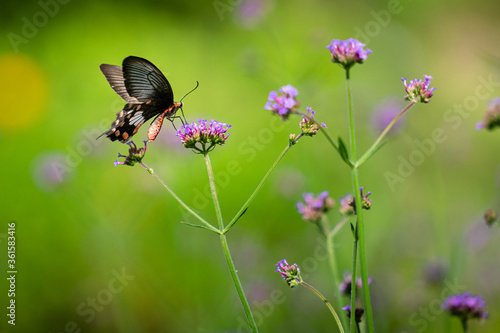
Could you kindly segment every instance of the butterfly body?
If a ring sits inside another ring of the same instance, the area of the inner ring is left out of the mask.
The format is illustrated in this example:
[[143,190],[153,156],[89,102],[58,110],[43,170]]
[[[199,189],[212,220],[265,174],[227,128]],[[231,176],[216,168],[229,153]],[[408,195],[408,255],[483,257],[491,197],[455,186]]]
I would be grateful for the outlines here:
[[156,117],[150,126],[148,133],[148,138],[149,142],[154,141],[160,131],[164,118],[171,119],[175,116],[178,109],[182,107],[182,103],[174,103],[173,98],[173,91],[168,81],[158,68],[147,60],[139,57],[130,56],[124,59],[122,67],[105,64],[100,64],[100,69],[105,76],[112,89],[128,103],[116,115],[116,120],[111,123],[111,128],[100,136],[105,135],[112,141],[118,141],[125,143],[136,133],[143,123],[152,118]]

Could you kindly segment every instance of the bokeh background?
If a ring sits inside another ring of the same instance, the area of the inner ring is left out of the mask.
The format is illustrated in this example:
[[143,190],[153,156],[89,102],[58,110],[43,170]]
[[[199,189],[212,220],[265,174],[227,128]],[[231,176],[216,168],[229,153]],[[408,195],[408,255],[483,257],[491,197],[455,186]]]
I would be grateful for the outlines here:
[[[373,50],[366,63],[352,69],[353,102],[356,114],[359,152],[367,149],[380,132],[380,123],[389,111],[404,105],[401,77],[418,78],[431,74],[436,92],[430,104],[414,106],[391,134],[388,143],[360,169],[362,185],[372,193],[373,207],[366,215],[367,254],[377,332],[460,332],[459,321],[442,312],[438,305],[454,290],[484,295],[491,318],[483,323],[471,322],[470,332],[499,332],[500,267],[498,263],[500,232],[498,225],[488,228],[481,217],[487,208],[499,209],[500,159],[498,152],[499,133],[475,130],[491,100],[500,94],[498,2],[442,1],[302,1],[226,0],[204,1],[81,1],[44,0],[10,2],[1,8],[0,80],[1,90],[0,144],[2,153],[0,214],[1,272],[5,278],[7,222],[17,222],[17,319],[15,328],[6,323],[7,282],[1,278],[2,313],[0,332],[245,332],[244,316],[221,251],[217,235],[179,223],[194,222],[152,176],[140,167],[113,167],[117,153],[127,153],[127,146],[96,136],[108,129],[123,104],[98,69],[100,63],[120,64],[129,54],[147,58],[160,68],[172,84],[177,101],[199,81],[201,86],[184,100],[187,120],[214,119],[233,125],[227,144],[211,153],[224,218],[229,221],[247,199],[287,143],[289,133],[298,133],[298,118],[282,123],[263,108],[269,92],[289,83],[298,88],[302,107],[312,106],[333,136],[348,138],[344,76],[341,68],[331,63],[326,45],[335,38],[357,37]],[[351,192],[350,173],[321,135],[301,140],[284,158],[244,216],[228,234],[229,245],[261,332],[336,332],[335,323],[321,301],[304,288],[289,289],[273,268],[283,258],[300,265],[308,281],[332,300],[334,292],[323,243],[315,227],[302,221],[295,207],[304,192],[328,191],[336,199]],[[206,192],[208,181],[203,159],[183,148],[168,122],[155,142],[149,145],[144,162],[153,168],[178,195],[204,217],[215,222],[214,208]],[[341,273],[350,269],[352,238],[347,225],[335,239]],[[329,215],[333,224],[341,218],[335,209]],[[143,128],[133,139],[143,140],[147,131]],[[441,131],[440,142],[432,141],[434,130]]]

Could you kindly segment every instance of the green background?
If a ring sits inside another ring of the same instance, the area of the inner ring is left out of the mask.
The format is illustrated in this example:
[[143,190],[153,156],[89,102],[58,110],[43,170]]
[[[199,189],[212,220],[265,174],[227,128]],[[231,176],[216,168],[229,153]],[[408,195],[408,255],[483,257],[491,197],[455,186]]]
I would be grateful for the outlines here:
[[[201,86],[184,100],[186,117],[191,123],[199,118],[215,119],[232,125],[228,142],[211,153],[224,218],[229,221],[250,195],[288,141],[288,134],[299,132],[297,116],[284,124],[263,109],[269,92],[289,83],[298,88],[302,110],[311,105],[333,136],[348,139],[347,105],[343,69],[332,63],[326,46],[333,39],[360,38],[373,52],[365,63],[352,68],[352,85],[359,152],[366,151],[381,130],[374,128],[373,108],[392,96],[403,102],[404,90],[400,77],[422,78],[423,73],[435,77],[431,85],[437,88],[430,104],[417,104],[401,121],[402,128],[391,135],[388,143],[360,169],[361,184],[372,193],[373,207],[365,215],[369,275],[376,281],[371,285],[376,332],[460,332],[459,321],[440,311],[439,304],[454,289],[484,295],[491,318],[483,323],[471,322],[470,332],[499,332],[500,279],[498,225],[488,228],[481,217],[487,208],[499,209],[499,133],[475,130],[492,98],[500,95],[498,71],[499,38],[498,3],[490,0],[477,4],[467,1],[262,1],[66,1],[6,3],[0,16],[1,115],[0,119],[1,189],[1,332],[245,332],[244,315],[228,272],[216,234],[182,225],[179,221],[195,222],[142,167],[113,167],[117,153],[127,153],[127,146],[96,136],[106,130],[124,104],[109,86],[97,66],[102,63],[119,65],[127,55],[144,56],[160,68],[173,86],[176,102],[199,81]],[[274,264],[283,258],[299,264],[307,281],[332,299],[333,291],[323,243],[315,227],[302,221],[295,208],[303,193],[327,190],[336,199],[352,191],[349,170],[321,135],[301,140],[285,157],[243,217],[228,234],[228,241],[241,279],[261,332],[336,332],[335,322],[321,301],[303,287],[289,289],[274,270]],[[204,195],[209,182],[202,157],[183,148],[168,122],[155,142],[149,145],[145,160],[182,199],[201,215],[216,223],[211,197]],[[6,244],[7,222],[16,221],[16,327],[7,324]],[[347,224],[335,239],[341,273],[350,269],[352,238]],[[47,165],[56,161],[63,178],[47,175]],[[328,214],[333,224],[341,218],[335,209]],[[120,284],[115,277],[124,271],[130,279]],[[144,127],[134,138],[138,143],[147,135]],[[387,173],[401,176],[400,182],[390,183]],[[433,267],[441,267],[442,274],[432,281]],[[436,128],[442,134],[439,142],[431,141]],[[484,90],[484,81],[494,82]]]

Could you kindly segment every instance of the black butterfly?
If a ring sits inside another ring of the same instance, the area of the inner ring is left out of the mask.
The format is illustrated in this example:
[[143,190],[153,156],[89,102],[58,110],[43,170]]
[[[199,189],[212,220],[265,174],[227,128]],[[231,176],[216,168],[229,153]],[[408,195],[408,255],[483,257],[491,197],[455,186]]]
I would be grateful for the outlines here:
[[182,107],[182,102],[174,103],[173,98],[173,91],[168,81],[158,68],[147,60],[139,57],[129,56],[123,60],[123,67],[106,64],[101,64],[100,69],[105,76],[112,89],[127,102],[123,109],[116,114],[116,120],[111,124],[111,128],[107,131],[99,136],[105,135],[112,141],[118,140],[123,143],[127,142],[138,130],[143,123],[153,117],[156,117],[149,127],[148,134],[148,138],[149,142],[154,141],[160,130],[165,117],[172,121],[175,116],[178,109]]

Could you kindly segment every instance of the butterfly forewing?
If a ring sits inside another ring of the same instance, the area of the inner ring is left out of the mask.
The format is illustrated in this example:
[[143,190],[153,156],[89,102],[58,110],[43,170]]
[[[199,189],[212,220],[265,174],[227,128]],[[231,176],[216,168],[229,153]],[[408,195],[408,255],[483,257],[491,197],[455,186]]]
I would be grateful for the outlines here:
[[104,74],[108,82],[113,90],[128,103],[140,103],[135,97],[131,97],[127,91],[125,86],[122,68],[120,66],[105,64],[101,64],[100,67],[101,72]]
[[170,85],[168,81],[157,67],[145,59],[131,56],[124,59],[123,64],[123,74],[125,81],[125,85],[127,90],[130,95],[136,98],[141,102],[151,101],[151,103],[164,105],[166,108],[173,104],[173,93]]

